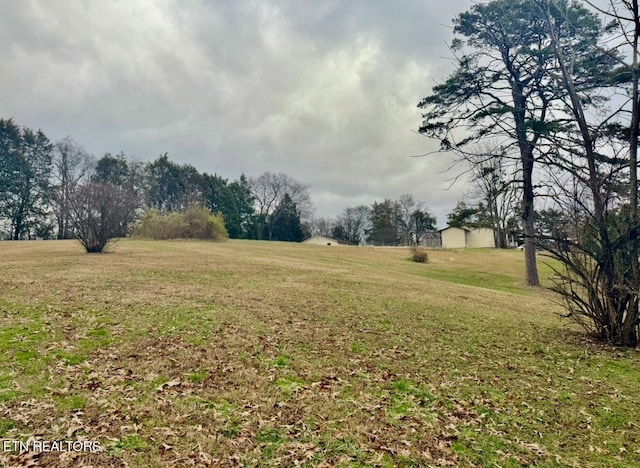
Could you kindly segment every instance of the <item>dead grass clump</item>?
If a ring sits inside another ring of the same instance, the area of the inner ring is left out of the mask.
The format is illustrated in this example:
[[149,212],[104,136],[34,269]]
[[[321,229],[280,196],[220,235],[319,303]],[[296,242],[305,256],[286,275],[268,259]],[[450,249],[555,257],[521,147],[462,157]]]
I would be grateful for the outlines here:
[[411,249],[411,259],[413,262],[422,263],[428,263],[429,261],[428,255],[426,250],[422,248],[415,246],[414,245]]

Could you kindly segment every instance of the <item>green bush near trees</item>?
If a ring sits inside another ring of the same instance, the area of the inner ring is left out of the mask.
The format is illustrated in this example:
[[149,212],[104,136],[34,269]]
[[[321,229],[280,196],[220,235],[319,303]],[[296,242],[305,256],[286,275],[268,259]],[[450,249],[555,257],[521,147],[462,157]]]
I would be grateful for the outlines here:
[[227,240],[229,236],[225,227],[223,216],[219,214],[212,214],[206,207],[190,207],[185,212],[174,212],[163,214],[155,209],[148,209],[140,220],[134,227],[132,235],[136,237],[149,238],[158,240],[181,239],[199,239],[219,241]]

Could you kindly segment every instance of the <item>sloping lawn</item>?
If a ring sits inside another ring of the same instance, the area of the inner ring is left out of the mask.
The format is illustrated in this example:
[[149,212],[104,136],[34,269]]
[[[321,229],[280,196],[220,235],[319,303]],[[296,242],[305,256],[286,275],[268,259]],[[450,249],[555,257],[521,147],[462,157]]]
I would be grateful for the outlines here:
[[[407,250],[322,246],[244,241],[219,243],[122,240],[106,255],[87,255],[75,241],[0,242],[0,437],[6,442],[0,458],[7,465],[19,466],[37,460],[40,466],[436,466],[532,466],[621,467],[640,466],[640,403],[640,354],[633,350],[617,350],[590,342],[564,318],[548,291],[523,287],[523,254],[515,251],[429,251],[430,264],[410,263]],[[98,441],[101,451],[25,453],[5,449],[6,444],[31,438],[46,441]],[[541,277],[547,278],[552,270],[541,265]]]

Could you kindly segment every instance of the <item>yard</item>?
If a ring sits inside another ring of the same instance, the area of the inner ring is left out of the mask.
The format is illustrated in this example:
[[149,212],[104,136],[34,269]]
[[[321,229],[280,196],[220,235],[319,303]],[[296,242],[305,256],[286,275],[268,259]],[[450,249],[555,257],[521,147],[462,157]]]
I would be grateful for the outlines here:
[[[640,466],[640,354],[633,350],[616,350],[591,342],[565,319],[550,292],[523,287],[523,254],[516,251],[472,250],[430,251],[430,264],[410,263],[408,250],[318,246],[245,241],[219,243],[122,240],[106,255],[89,255],[74,241],[0,242],[0,436],[4,442],[0,458],[9,467],[36,462],[42,466],[425,466]],[[58,451],[21,453],[6,445],[31,438],[43,441],[98,441],[100,451]],[[552,271],[542,264],[540,274],[546,279]]]

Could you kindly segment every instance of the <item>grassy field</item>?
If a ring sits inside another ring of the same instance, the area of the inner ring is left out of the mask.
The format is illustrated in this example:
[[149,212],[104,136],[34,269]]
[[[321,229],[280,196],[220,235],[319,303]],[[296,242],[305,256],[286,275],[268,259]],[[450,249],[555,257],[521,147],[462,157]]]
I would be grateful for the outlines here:
[[[12,467],[36,461],[42,466],[444,466],[640,466],[640,354],[633,350],[615,350],[590,342],[564,319],[549,292],[523,287],[523,254],[515,251],[432,251],[429,264],[410,263],[408,250],[318,246],[242,241],[219,243],[124,240],[106,255],[87,255],[75,241],[0,242],[0,436],[3,440],[100,441],[101,452],[23,453],[0,451],[0,461]],[[551,269],[541,266],[541,277],[548,277]]]

